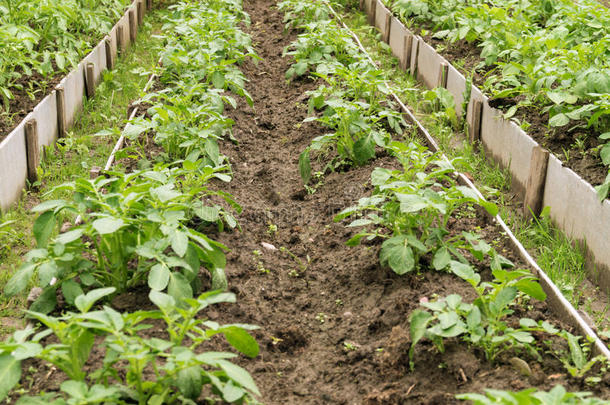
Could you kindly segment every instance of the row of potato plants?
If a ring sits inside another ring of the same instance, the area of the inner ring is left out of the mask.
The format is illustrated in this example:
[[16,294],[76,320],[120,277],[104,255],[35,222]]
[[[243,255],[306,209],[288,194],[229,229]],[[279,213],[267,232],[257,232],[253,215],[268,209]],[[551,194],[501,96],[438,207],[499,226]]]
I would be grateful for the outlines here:
[[[477,298],[470,304],[456,293],[424,304],[410,315],[411,345],[409,356],[413,370],[416,345],[425,338],[433,342],[441,353],[444,349],[444,340],[458,337],[470,346],[482,349],[488,361],[495,362],[505,352],[541,360],[545,344],[538,336],[564,338],[570,351],[562,354],[562,360],[572,375],[582,376],[597,363],[603,363],[603,357],[587,358],[587,347],[581,345],[581,338],[556,328],[550,322],[520,318],[517,326],[510,326],[509,317],[530,298],[544,300],[547,296],[529,270],[518,269],[475,232],[463,232],[453,236],[448,227],[449,219],[481,207],[494,216],[498,210],[497,206],[480,198],[472,189],[457,185],[453,164],[414,141],[406,142],[395,140],[407,126],[388,97],[390,92],[383,73],[369,62],[353,41],[349,31],[336,25],[327,3],[308,0],[285,0],[278,5],[284,11],[287,28],[297,28],[301,33],[285,50],[284,54],[294,56],[294,62],[286,73],[288,79],[308,75],[322,82],[317,89],[308,92],[310,117],[305,121],[315,121],[332,131],[314,139],[299,158],[301,176],[306,184],[312,177],[312,155],[321,163],[323,173],[348,167],[367,165],[380,149],[395,157],[402,168],[395,170],[377,167],[371,173],[372,194],[336,215],[335,222],[350,217],[354,220],[348,226],[363,229],[346,243],[357,246],[362,240],[383,239],[378,260],[398,274],[422,270],[426,267],[439,271],[448,271],[471,285]],[[488,404],[499,398],[531,397],[531,403],[544,403],[543,398],[552,397],[563,403],[602,403],[584,393],[568,393],[559,385],[549,393],[529,389],[524,393],[489,391],[486,397],[476,394],[457,395],[461,399],[469,399]],[[483,282],[471,260],[491,266],[492,280]],[[421,260],[426,255],[431,266],[424,266]]]
[[[110,30],[130,1],[126,0],[48,0],[41,1],[20,0],[1,0],[0,5],[0,69],[0,99],[2,103],[0,110],[1,115],[10,116],[9,103],[14,97],[15,90],[25,91],[33,100],[38,92],[45,92],[46,83],[54,74],[66,71],[76,66],[85,54],[90,51],[97,41]],[[40,83],[28,79],[36,71],[43,79]]]
[[[217,184],[231,180],[230,166],[219,150],[218,140],[230,133],[233,122],[223,115],[224,105],[235,106],[237,102],[225,91],[230,90],[252,102],[244,87],[245,80],[237,65],[254,54],[249,37],[239,29],[239,24],[249,21],[239,0],[206,0],[173,4],[165,16],[156,90],[145,95],[140,101],[148,104],[148,118],[135,119],[124,132],[138,148],[145,146],[141,134],[153,134],[153,141],[164,150],[153,167],[126,173],[119,170],[105,172],[95,179],[79,178],[51,190],[50,195],[65,195],[69,198],[47,200],[33,209],[39,214],[32,229],[38,246],[26,255],[25,262],[6,285],[5,294],[18,294],[34,281],[42,288],[42,293],[26,313],[45,327],[41,331],[30,326],[16,332],[0,346],[0,400],[20,381],[22,361],[32,358],[51,364],[68,377],[60,386],[60,391],[20,397],[17,404],[44,404],[124,403],[155,404],[178,403],[195,404],[200,396],[238,403],[251,403],[259,392],[249,373],[231,361],[237,354],[226,352],[205,351],[206,342],[219,333],[240,353],[253,358],[259,353],[258,344],[249,333],[255,326],[243,324],[221,324],[204,319],[201,312],[212,304],[235,302],[234,294],[226,292],[227,282],[224,272],[226,247],[204,234],[208,226],[237,227],[232,212],[240,209],[229,194],[217,188]],[[111,301],[117,294],[146,285],[150,288],[149,298],[157,309],[123,313],[112,308]],[[58,315],[48,315],[56,308],[58,295],[74,310]],[[211,291],[201,293],[201,267],[210,272]],[[95,347],[102,351],[103,361],[92,365],[89,360]],[[66,231],[58,233],[58,228],[76,217],[81,218]],[[145,333],[154,325],[165,333]]]
[[[548,114],[548,136],[553,136],[553,127],[572,134],[585,132],[599,137],[601,145],[595,151],[604,165],[610,167],[610,124],[610,15],[605,7],[594,0],[582,0],[577,3],[569,0],[534,0],[525,2],[509,0],[499,0],[492,3],[476,0],[463,1],[443,0],[387,0],[386,4],[407,24],[429,24],[434,38],[443,39],[452,44],[460,40],[475,44],[480,50],[480,63],[474,69],[486,68],[482,89],[496,99],[513,99],[512,106],[505,111],[504,118],[511,118],[521,107],[535,107]],[[607,198],[610,181],[610,174],[603,185],[597,187],[599,198]]]

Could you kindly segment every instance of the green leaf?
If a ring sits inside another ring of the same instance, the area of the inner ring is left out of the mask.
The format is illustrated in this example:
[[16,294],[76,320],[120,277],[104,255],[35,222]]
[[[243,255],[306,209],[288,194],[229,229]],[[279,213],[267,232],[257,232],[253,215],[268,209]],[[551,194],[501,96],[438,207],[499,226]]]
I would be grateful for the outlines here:
[[87,387],[85,383],[81,381],[68,380],[63,382],[60,387],[62,391],[66,393],[72,397],[78,399],[84,399],[87,394]]
[[447,267],[448,266],[451,259],[450,253],[446,247],[441,247],[435,254],[433,260],[433,267],[437,270],[441,270]]
[[367,136],[359,139],[356,141],[353,147],[355,163],[358,165],[363,165],[371,159],[375,157],[375,145],[371,138]]
[[216,222],[220,217],[218,208],[213,206],[206,206],[202,205],[202,206],[196,209],[195,214],[201,219],[208,222]]
[[95,230],[101,235],[113,233],[117,231],[125,225],[123,220],[120,218],[104,217],[93,221],[92,225]]
[[78,283],[76,283],[73,279],[62,282],[61,287],[62,293],[67,303],[74,306],[75,298],[84,293],[82,289]]
[[311,177],[311,169],[309,153],[309,149],[305,149],[299,156],[299,173],[305,185],[310,181]]
[[4,291],[7,296],[13,296],[19,293],[25,289],[33,275],[36,265],[35,263],[24,263],[19,269],[11,278],[6,285]]
[[88,312],[95,302],[106,296],[110,295],[116,291],[116,287],[108,287],[106,288],[100,288],[89,291],[87,294],[80,295],[75,299],[74,303],[77,308],[83,313]]
[[35,221],[33,225],[33,233],[39,248],[43,248],[47,246],[50,237],[54,229],[56,224],[56,220],[55,215],[53,211],[46,211],[38,217]]
[[600,156],[604,165],[606,166],[610,166],[610,143],[608,143],[603,146],[600,151]]
[[0,400],[3,400],[8,394],[11,389],[19,382],[21,375],[21,362],[15,359],[12,355],[6,353],[4,354],[0,354]]
[[498,313],[512,302],[516,298],[517,294],[517,288],[510,286],[504,288],[497,293],[495,299],[492,303],[495,308],[497,314]]
[[56,237],[55,240],[57,242],[65,245],[74,241],[80,238],[82,235],[84,231],[81,227],[78,229],[72,230],[61,234]]
[[514,285],[518,290],[527,295],[540,301],[544,301],[546,298],[546,294],[539,283],[532,279],[524,279],[517,281]]
[[200,395],[202,388],[203,383],[202,372],[202,368],[198,366],[193,366],[184,369],[178,372],[176,379],[176,385],[182,394],[186,397],[195,400]]
[[555,115],[549,120],[549,125],[553,127],[559,127],[564,126],[568,124],[570,120],[568,116],[562,113]]
[[183,257],[186,253],[188,246],[189,241],[188,236],[186,233],[179,230],[174,230],[170,235],[170,240],[171,246],[174,251],[179,257]]
[[465,264],[454,260],[450,262],[450,269],[452,273],[461,278],[469,283],[474,287],[478,286],[480,279],[480,275],[475,272],[473,268],[469,264]]
[[240,385],[256,394],[257,395],[261,395],[254,381],[248,372],[242,368],[230,362],[223,360],[219,360],[217,363],[220,368],[225,371],[228,377],[232,379]]
[[403,236],[398,236],[386,240],[382,245],[380,253],[380,260],[382,264],[386,264],[390,266],[394,272],[400,275],[404,274],[415,269],[415,260],[412,249],[408,244],[406,238]]
[[38,312],[43,314],[47,314],[51,312],[55,307],[57,303],[56,296],[56,289],[53,285],[45,288],[40,296],[34,301],[30,307],[30,311],[34,312]]
[[169,282],[170,276],[170,271],[166,264],[158,263],[153,265],[149,273],[148,280],[148,284],[151,289],[159,291],[164,290],[167,286]]
[[228,282],[223,268],[216,267],[210,270],[212,281],[211,286],[212,290],[220,290],[225,291],[228,287]]
[[225,83],[225,78],[224,74],[220,71],[214,71],[211,77],[211,81],[214,87],[218,89],[224,89]]
[[256,357],[259,353],[259,346],[255,339],[245,330],[239,327],[233,326],[222,329],[223,333],[228,342],[237,350],[247,356],[252,358]]
[[178,302],[184,299],[191,298],[193,297],[193,292],[190,284],[186,277],[182,274],[178,272],[172,272],[171,275],[168,286],[168,294],[170,295]]
[[426,311],[421,310],[417,309],[411,314],[410,319],[410,326],[411,346],[409,350],[409,354],[410,362],[411,369],[413,369],[413,364],[414,348],[417,343],[425,336],[429,322],[433,319],[432,315]]
[[175,299],[169,295],[152,289],[149,293],[149,298],[151,302],[152,302],[159,308],[165,312],[169,313],[175,308],[176,304]]

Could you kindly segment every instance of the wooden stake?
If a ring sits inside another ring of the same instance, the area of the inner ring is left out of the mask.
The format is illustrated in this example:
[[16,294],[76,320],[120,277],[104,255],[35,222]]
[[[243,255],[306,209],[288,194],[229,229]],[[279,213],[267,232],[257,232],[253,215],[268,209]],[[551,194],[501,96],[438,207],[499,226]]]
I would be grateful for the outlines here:
[[37,169],[40,159],[39,143],[37,129],[37,123],[35,119],[31,119],[26,122],[25,127],[26,148],[28,181],[32,184],[38,180]]
[[85,73],[86,81],[85,79],[86,86],[87,98],[90,99],[94,97],[95,93],[95,67],[94,63],[87,63]]
[[359,2],[359,6],[360,10],[363,10],[364,12],[365,8],[365,0],[360,0]]
[[409,34],[405,34],[403,38],[403,51],[404,55],[403,60],[402,69],[406,71],[410,69],[412,51],[413,37],[413,36]]
[[386,29],[383,36],[383,40],[384,42],[389,44],[391,28],[392,18],[391,12],[386,14],[385,29]]
[[136,5],[137,9],[137,19],[138,25],[141,25],[143,21],[144,11],[144,4],[143,0],[138,0]]
[[447,88],[448,65],[448,64],[445,60],[441,64],[440,68],[439,73],[438,87]]
[[97,178],[100,174],[102,170],[102,168],[98,166],[93,166],[90,170],[90,179],[93,179]]
[[549,151],[538,145],[532,151],[530,169],[526,186],[523,210],[524,216],[529,219],[533,216],[539,216],[542,210],[545,183],[549,157]]
[[414,46],[415,48],[415,53],[414,60],[409,61],[413,67],[411,70],[412,70],[411,75],[412,73],[413,77],[417,78],[418,64],[419,49],[419,45],[422,40],[418,35],[417,39],[418,39],[412,47]]
[[481,127],[483,104],[481,100],[474,100],[473,105],[473,109],[472,124],[470,134],[470,142],[473,144],[480,140]]
[[137,21],[136,10],[133,8],[131,8],[128,13],[129,24],[130,32],[130,42],[133,43],[135,42],[137,34]]
[[58,130],[58,137],[60,138],[65,136],[66,129],[66,119],[65,96],[65,92],[63,86],[60,85],[56,87],[56,102],[57,108]]
[[377,5],[377,0],[372,0],[370,1],[369,20],[369,25],[374,26],[375,26],[376,13]]
[[106,66],[108,70],[112,70],[114,67],[114,57],[112,51],[112,45],[111,38],[107,36],[105,39],[106,62]]
[[123,25],[119,25],[117,29],[117,44],[118,52],[122,54],[126,49],[126,45],[124,35],[124,29]]

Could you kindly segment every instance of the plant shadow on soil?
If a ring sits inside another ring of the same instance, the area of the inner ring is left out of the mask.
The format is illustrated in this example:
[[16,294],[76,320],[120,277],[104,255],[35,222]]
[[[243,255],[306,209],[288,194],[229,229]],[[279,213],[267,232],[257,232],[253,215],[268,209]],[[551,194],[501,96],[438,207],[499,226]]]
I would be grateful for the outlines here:
[[[254,110],[241,101],[237,109],[227,113],[235,122],[234,133],[237,143],[225,142],[222,149],[233,166],[234,179],[224,187],[244,208],[239,220],[243,230],[214,235],[229,248],[226,270],[231,291],[237,295],[237,303],[212,307],[203,316],[222,323],[249,323],[261,326],[254,334],[262,349],[255,360],[240,358],[239,363],[251,372],[262,393],[262,402],[268,404],[456,404],[455,393],[481,391],[485,388],[518,389],[534,386],[547,390],[560,383],[572,390],[591,389],[567,377],[559,362],[549,355],[544,355],[545,363],[531,362],[533,376],[524,378],[502,358],[495,366],[485,362],[484,355],[456,342],[448,343],[445,354],[438,354],[431,344],[420,344],[417,350],[415,372],[408,371],[409,327],[408,316],[419,304],[420,299],[457,293],[469,300],[475,298],[468,284],[446,273],[427,271],[399,276],[378,265],[379,246],[374,243],[352,248],[343,244],[356,230],[332,222],[334,215],[370,191],[369,181],[372,165],[396,165],[389,157],[379,158],[370,166],[329,174],[314,195],[305,191],[298,172],[298,155],[313,138],[324,133],[324,129],[313,123],[301,124],[307,113],[304,92],[315,88],[316,83],[308,79],[286,82],[284,75],[291,62],[281,52],[297,34],[285,33],[281,15],[271,0],[245,1],[245,9],[252,17],[252,26],[244,28],[251,34],[261,61],[245,63],[242,69],[250,81],[247,87],[254,99]],[[496,227],[481,216],[462,219],[453,224],[453,233],[478,226],[488,242],[498,236]],[[146,288],[123,296],[114,306],[124,311],[150,308]],[[517,314],[539,320],[553,318],[545,303],[531,302],[531,310]],[[48,370],[39,367],[34,389],[57,389],[58,379],[43,379]],[[605,378],[593,391],[599,396],[610,397],[609,378]],[[228,346],[219,340],[211,340],[207,350],[225,350]],[[499,250],[510,259],[519,263],[515,255],[503,249],[506,241],[500,241]],[[147,332],[160,338],[165,333],[160,326]],[[97,351],[89,363],[101,362],[104,354]],[[272,244],[277,250],[263,248],[262,242]]]

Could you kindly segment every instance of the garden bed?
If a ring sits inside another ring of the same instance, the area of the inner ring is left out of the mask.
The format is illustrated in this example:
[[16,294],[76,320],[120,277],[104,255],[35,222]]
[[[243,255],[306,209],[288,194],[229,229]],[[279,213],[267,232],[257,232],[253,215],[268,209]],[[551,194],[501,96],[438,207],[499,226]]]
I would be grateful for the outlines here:
[[[233,132],[236,142],[220,141],[221,151],[228,156],[234,178],[221,186],[244,207],[239,219],[241,231],[218,232],[210,228],[208,235],[231,248],[227,256],[226,270],[230,291],[236,294],[237,304],[210,307],[203,314],[212,321],[256,324],[262,327],[253,333],[260,345],[260,354],[253,361],[240,356],[238,363],[249,370],[261,391],[263,403],[352,404],[453,403],[455,394],[493,388],[515,390],[531,387],[547,390],[560,383],[572,391],[590,390],[604,398],[610,398],[609,382],[605,376],[592,386],[586,385],[583,378],[570,378],[559,360],[551,353],[542,353],[541,363],[522,353],[520,357],[531,365],[531,376],[525,378],[513,365],[512,352],[502,353],[494,364],[485,360],[485,354],[477,349],[470,350],[457,339],[448,340],[443,355],[428,341],[416,346],[414,371],[409,373],[409,317],[421,304],[449,294],[460,294],[469,301],[475,298],[474,290],[464,281],[449,272],[431,270],[432,256],[422,257],[420,269],[400,276],[379,264],[380,243],[373,241],[354,247],[344,245],[357,231],[334,221],[336,214],[371,193],[370,177],[373,167],[399,168],[397,161],[383,152],[367,164],[330,173],[318,179],[312,189],[304,187],[299,168],[299,157],[312,139],[328,131],[317,123],[302,123],[308,115],[306,93],[321,84],[305,76],[287,82],[284,77],[294,60],[282,56],[283,50],[296,36],[296,31],[285,32],[282,15],[272,0],[258,0],[244,4],[253,25],[242,28],[252,36],[256,52],[263,60],[245,62],[241,68],[249,81],[246,87],[253,98],[254,108],[240,98],[236,110],[227,108],[226,113],[235,121]],[[463,208],[448,222],[451,235],[474,229],[500,253],[520,267],[528,267],[493,220],[480,209]],[[519,318],[528,317],[537,322],[552,320],[557,327],[573,330],[555,317],[545,303],[533,299],[514,306],[515,312],[507,322],[518,328]],[[112,306],[121,312],[154,308],[148,300],[149,288],[129,290],[112,301]],[[33,391],[56,390],[62,378],[50,374],[34,360]],[[154,327],[142,334],[166,340],[164,326],[152,321]],[[491,280],[488,260],[476,265],[485,280]],[[227,345],[213,340],[202,346],[208,350],[225,350]],[[87,366],[96,366],[104,355],[96,348]],[[200,273],[205,291],[213,285],[206,271]],[[553,349],[568,350],[564,342],[553,338]]]
[[[503,112],[494,108],[498,101],[490,100],[476,85],[471,87],[467,105],[463,105],[465,91],[469,85],[465,77],[422,38],[410,30],[379,1],[365,1],[360,4],[369,15],[373,24],[382,32],[382,38],[389,43],[393,53],[400,59],[403,67],[412,73],[428,87],[445,87],[454,96],[456,113],[459,117],[466,110],[465,117],[470,139],[480,141],[487,155],[511,172],[513,190],[526,201],[524,209],[527,214],[531,208],[536,215],[545,206],[550,206],[550,217],[557,226],[582,246],[587,252],[587,270],[592,281],[603,290],[610,288],[610,256],[606,245],[608,228],[606,219],[610,212],[610,204],[607,200],[600,202],[595,189],[572,170],[564,165],[558,157],[551,154],[547,162],[544,149],[515,122],[503,118]],[[537,203],[532,205],[534,199]]]

